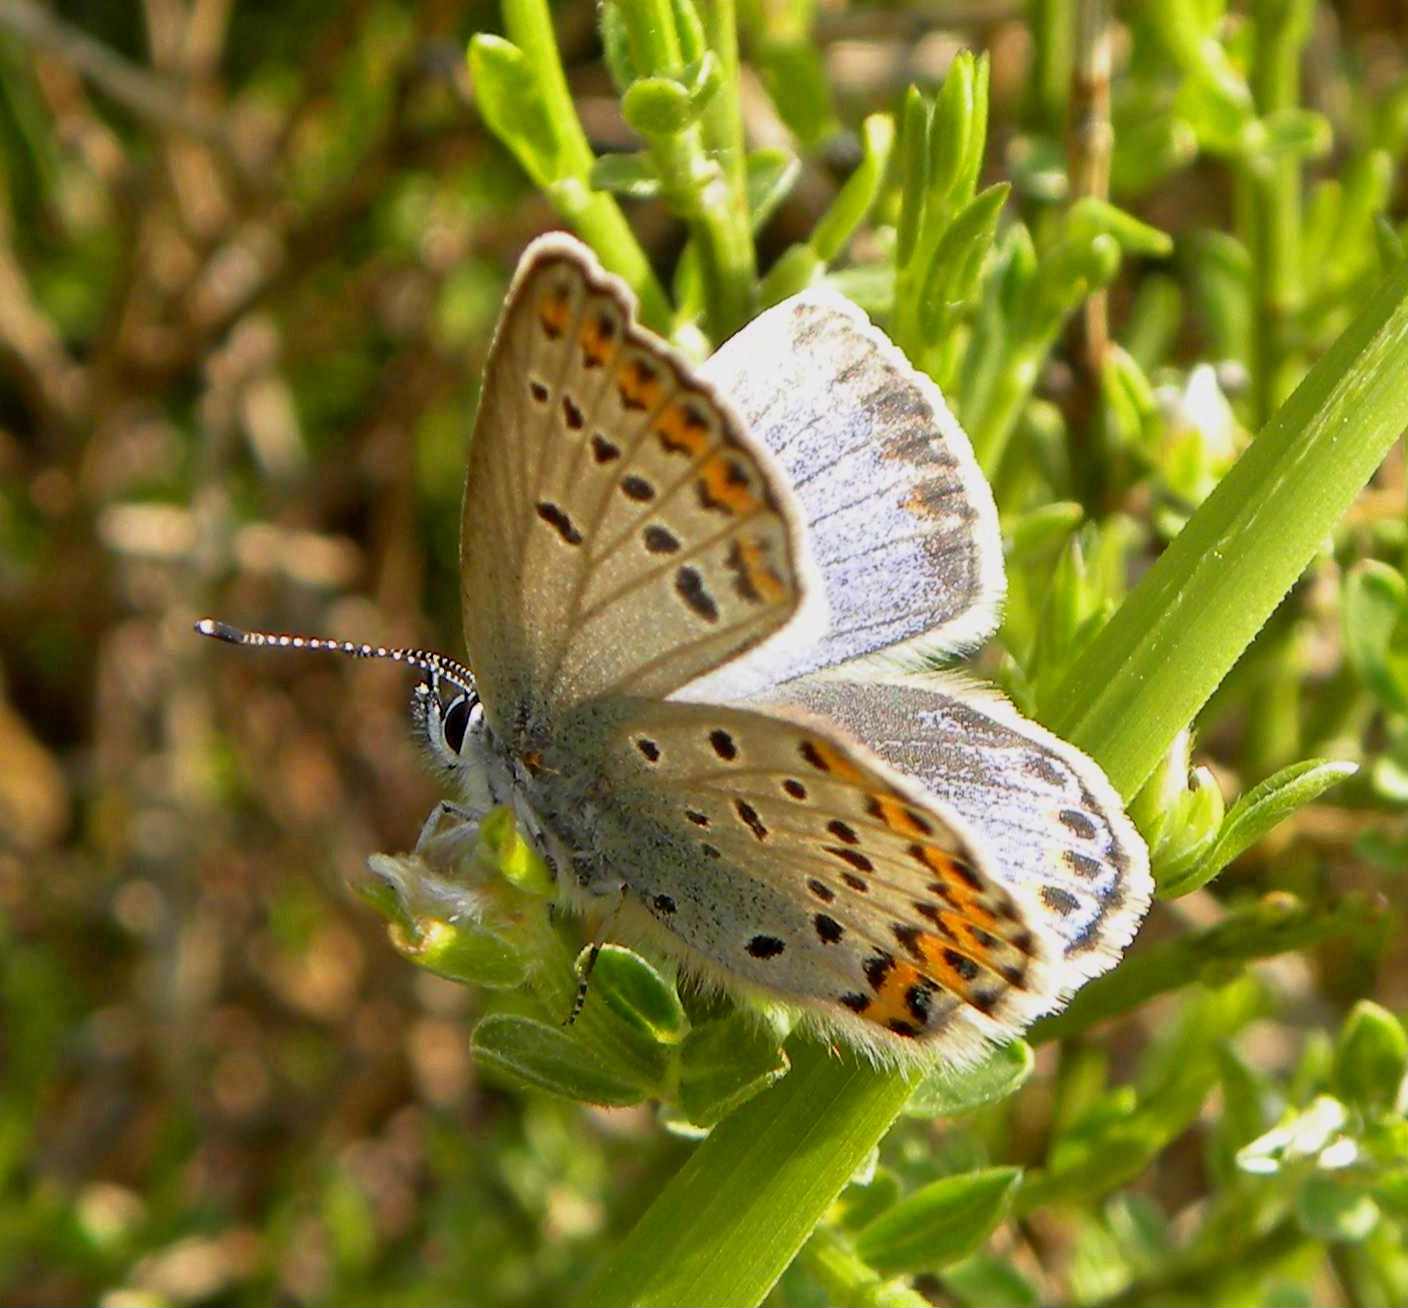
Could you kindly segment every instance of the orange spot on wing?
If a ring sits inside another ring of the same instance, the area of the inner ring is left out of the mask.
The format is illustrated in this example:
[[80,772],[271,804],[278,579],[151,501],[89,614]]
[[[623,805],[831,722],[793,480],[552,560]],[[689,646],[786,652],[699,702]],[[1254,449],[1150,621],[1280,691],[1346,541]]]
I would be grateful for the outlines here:
[[970,883],[971,874],[964,876],[954,855],[933,844],[914,843],[908,851],[931,872],[936,883],[942,887],[942,897],[967,919],[983,927],[990,927],[996,924],[997,916],[983,901],[982,896]]
[[617,389],[623,406],[628,409],[643,410],[654,409],[662,398],[663,388],[656,369],[642,359],[636,358],[626,363],[619,371],[616,379]]
[[539,321],[545,333],[552,339],[557,339],[562,335],[569,325],[571,314],[569,295],[565,288],[557,287],[546,292],[539,301]]
[[934,826],[930,820],[917,813],[898,798],[877,795],[873,797],[867,809],[870,815],[881,821],[892,831],[911,838],[933,835]]
[[692,458],[702,455],[711,443],[712,433],[707,420],[688,403],[675,403],[666,408],[656,422],[654,429],[667,452],[685,454]]
[[608,360],[611,353],[611,343],[615,335],[615,323],[603,313],[588,314],[579,333],[579,341],[583,354],[583,363],[586,368],[602,367]]
[[921,972],[913,965],[898,961],[889,971],[865,1011],[860,1015],[866,1020],[886,1028],[894,1021],[915,1022],[915,1016],[908,1002],[908,996],[911,988],[922,985],[924,978]]
[[768,561],[766,546],[758,541],[740,537],[731,545],[727,558],[727,565],[735,572],[735,586],[742,598],[756,602],[776,603],[786,598],[789,592],[787,584]]
[[[951,993],[970,1002],[977,991],[977,985],[988,965],[985,950],[957,949],[948,939],[913,927],[896,929],[896,935],[909,955],[914,959],[920,973]],[[887,986],[891,978],[886,977]]]
[[811,738],[804,741],[801,747],[801,755],[811,766],[844,782],[860,782],[863,778],[859,769],[835,746],[821,739]]
[[753,491],[748,470],[735,453],[722,452],[707,460],[700,468],[696,484],[701,504],[707,509],[714,509],[731,514],[747,514],[761,507],[761,502]]

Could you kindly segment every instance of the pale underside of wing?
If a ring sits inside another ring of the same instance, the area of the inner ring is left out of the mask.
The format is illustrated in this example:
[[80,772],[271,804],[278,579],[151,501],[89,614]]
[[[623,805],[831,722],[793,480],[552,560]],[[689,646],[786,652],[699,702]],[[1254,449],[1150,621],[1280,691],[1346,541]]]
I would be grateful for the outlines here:
[[1024,895],[1060,940],[1067,991],[1114,965],[1133,937],[1151,902],[1153,887],[1145,844],[1124,812],[1122,802],[1098,766],[1084,754],[1026,719],[992,690],[974,688],[936,674],[886,676],[885,681],[848,681],[843,674],[818,674],[765,693],[764,700],[822,715],[836,722],[895,768],[915,778],[963,818],[982,845],[994,876],[1015,893]]
[[1059,942],[1036,927],[1023,899],[997,882],[983,850],[953,811],[818,719],[770,716],[740,708],[628,699],[586,705],[567,734],[580,742],[573,755],[592,754],[603,785],[595,806],[595,853],[660,930],[654,935],[707,977],[790,1003],[880,1057],[925,1056],[970,1061],[1053,1006],[1057,996]]
[[764,314],[722,347],[701,369],[731,401],[756,440],[768,448],[785,471],[806,518],[813,557],[822,577],[830,613],[830,626],[823,640],[809,644],[783,638],[689,689],[689,699],[723,700],[811,671],[886,649],[901,655],[909,642],[925,651],[949,652],[974,646],[993,631],[1004,586],[1001,543],[994,501],[963,432],[932,381],[916,371],[859,309],[840,296],[816,289],[797,295]]
[[806,586],[801,533],[769,455],[750,440],[727,405],[674,352],[633,323],[633,301],[623,284],[604,273],[581,244],[560,234],[534,242],[520,263],[490,356],[469,459],[461,549],[467,653],[491,718],[511,742],[535,715],[607,692],[664,695],[764,640],[796,612]]

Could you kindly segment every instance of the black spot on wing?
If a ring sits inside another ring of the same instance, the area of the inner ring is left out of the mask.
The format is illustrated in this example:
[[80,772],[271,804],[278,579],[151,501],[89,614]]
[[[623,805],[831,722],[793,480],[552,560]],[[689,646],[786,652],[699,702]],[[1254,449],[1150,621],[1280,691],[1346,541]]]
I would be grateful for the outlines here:
[[825,944],[833,944],[839,942],[844,934],[844,930],[840,923],[826,914],[816,914],[813,920],[816,932],[820,940]]
[[536,506],[536,512],[540,519],[555,529],[560,538],[568,545],[576,546],[581,544],[583,537],[572,521],[569,515],[558,505],[545,501],[540,501]]
[[717,756],[726,761],[732,761],[737,758],[738,752],[736,743],[730,734],[722,729],[715,729],[710,734],[709,738],[710,744]]
[[716,623],[719,618],[719,611],[715,601],[708,591],[698,570],[689,566],[682,566],[676,572],[675,589],[688,607],[701,618],[710,623]]

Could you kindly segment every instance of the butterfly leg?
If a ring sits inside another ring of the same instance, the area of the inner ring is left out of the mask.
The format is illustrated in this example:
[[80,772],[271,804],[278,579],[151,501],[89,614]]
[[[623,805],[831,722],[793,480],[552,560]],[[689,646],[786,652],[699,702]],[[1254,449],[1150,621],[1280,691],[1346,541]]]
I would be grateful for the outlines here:
[[477,839],[482,815],[457,804],[442,800],[433,807],[423,825],[415,846],[415,853],[428,861],[446,863],[452,861],[462,849],[473,844]]
[[571,1010],[563,1024],[564,1028],[572,1026],[578,1018],[586,1001],[591,976],[603,945],[625,900],[626,886],[624,882],[616,882],[614,892],[617,896],[617,902],[606,915],[595,932],[588,956],[580,975],[577,990]]

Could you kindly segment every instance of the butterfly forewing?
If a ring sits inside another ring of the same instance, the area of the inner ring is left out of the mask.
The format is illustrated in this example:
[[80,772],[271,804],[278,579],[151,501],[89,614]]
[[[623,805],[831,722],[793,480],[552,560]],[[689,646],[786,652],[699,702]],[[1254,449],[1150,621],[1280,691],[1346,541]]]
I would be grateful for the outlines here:
[[995,879],[963,823],[947,808],[819,720],[798,721],[739,709],[689,703],[634,700],[615,703],[601,761],[611,862],[657,922],[716,965],[877,1045],[893,1037],[964,1057],[1020,1028],[1052,1004],[1051,940],[1038,928],[1024,899]]
[[528,251],[512,289],[490,360],[470,457],[461,546],[467,647],[488,708],[502,724],[524,702],[563,706],[606,693],[666,694],[748,649],[782,626],[797,610],[804,588],[799,531],[767,455],[750,441],[727,406],[666,346],[633,324],[631,297],[619,282],[603,273],[577,243],[547,237]]

